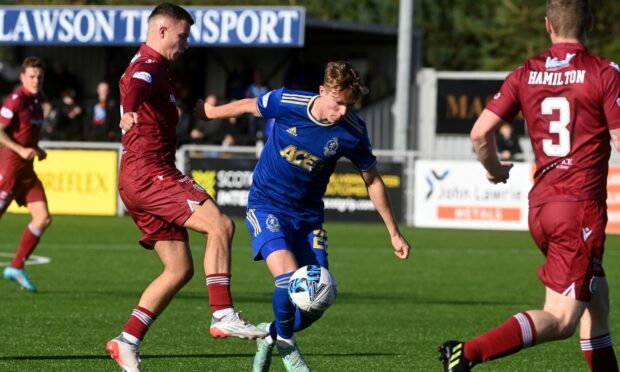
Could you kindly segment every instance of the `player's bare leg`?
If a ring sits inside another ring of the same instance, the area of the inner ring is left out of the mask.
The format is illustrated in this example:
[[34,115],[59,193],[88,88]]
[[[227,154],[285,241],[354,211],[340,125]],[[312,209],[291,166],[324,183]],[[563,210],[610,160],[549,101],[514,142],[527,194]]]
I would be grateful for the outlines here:
[[596,285],[596,290],[581,319],[580,330],[580,343],[583,354],[592,371],[618,371],[617,361],[614,350],[608,321],[609,315],[609,290],[606,278],[599,278]]
[[5,279],[17,282],[21,288],[32,292],[36,292],[36,288],[31,281],[24,268],[25,263],[38,244],[43,233],[51,223],[51,220],[46,201],[36,201],[27,204],[32,220],[22,234],[16,254],[10,265],[6,267],[3,273]]
[[209,295],[209,303],[213,313],[210,331],[212,337],[223,338],[232,336],[251,339],[265,337],[268,332],[251,324],[242,318],[239,313],[234,310],[230,287],[231,255],[232,241],[235,229],[234,222],[220,210],[213,200],[209,199],[201,205],[193,205],[193,213],[183,226],[204,234],[207,236],[204,259],[204,268]]
[[123,370],[134,372],[140,372],[139,345],[151,324],[159,314],[163,312],[174,296],[193,276],[193,265],[191,253],[188,244],[182,241],[156,241],[154,249],[160,258],[164,267],[163,272],[146,288],[141,297],[138,304],[125,326],[122,334],[107,343],[106,349],[110,355],[119,365]]
[[446,372],[465,372],[470,371],[471,367],[477,364],[515,353],[524,348],[549,341],[564,339],[573,335],[585,310],[587,303],[559,293],[547,288],[544,310],[530,310],[515,315],[499,326],[475,338],[464,343],[460,341],[446,341],[439,347],[440,359]]
[[160,258],[164,267],[163,272],[146,288],[141,297],[139,302],[139,306],[148,309],[157,315],[161,313],[180,289],[191,279],[194,273],[192,257],[187,243],[182,241],[159,241],[155,243],[154,249]]
[[549,341],[564,339],[572,336],[577,328],[580,319],[586,308],[587,302],[579,301],[569,296],[563,295],[546,287],[546,298],[543,310],[533,310],[527,311],[533,321],[536,332],[536,344],[538,344]]

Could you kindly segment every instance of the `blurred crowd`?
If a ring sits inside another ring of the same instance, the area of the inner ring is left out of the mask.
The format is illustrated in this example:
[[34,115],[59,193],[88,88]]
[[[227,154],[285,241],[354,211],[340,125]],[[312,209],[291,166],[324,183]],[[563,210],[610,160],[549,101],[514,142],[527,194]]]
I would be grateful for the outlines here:
[[[56,61],[51,63],[47,61],[43,91],[44,95],[44,123],[42,129],[42,140],[65,141],[120,142],[121,134],[118,125],[120,118],[118,83],[118,76],[108,72],[109,78],[103,78],[97,84],[94,92],[84,92],[82,83],[62,62]],[[179,118],[177,133],[178,146],[185,144],[202,144],[232,146],[252,146],[267,139],[272,123],[266,119],[249,116],[226,120],[216,120],[207,122],[194,119],[192,111],[196,98],[192,97],[182,77],[176,80],[182,82],[175,87]],[[307,63],[301,58],[294,58],[284,73],[283,81],[277,86],[269,86],[263,72],[255,68],[244,68],[240,65],[231,67],[227,77],[225,96],[207,94],[205,100],[214,106],[239,99],[256,97],[272,89],[282,86],[296,90],[317,91],[322,81],[322,66],[317,66]],[[362,105],[367,105],[391,93],[387,78],[380,74],[374,60],[368,60],[367,72],[363,77],[365,82],[370,89],[370,93],[363,98]],[[2,99],[19,85],[20,61],[12,60],[10,56],[0,63],[0,95]]]

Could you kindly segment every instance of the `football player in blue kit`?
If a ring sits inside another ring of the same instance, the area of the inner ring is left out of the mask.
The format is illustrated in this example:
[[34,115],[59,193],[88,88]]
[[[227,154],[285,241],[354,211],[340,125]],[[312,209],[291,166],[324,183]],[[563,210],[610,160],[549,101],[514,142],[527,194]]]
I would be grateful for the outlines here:
[[302,312],[289,300],[287,289],[291,275],[300,267],[306,265],[318,265],[328,268],[327,251],[327,235],[322,226],[324,219],[324,207],[322,199],[338,159],[345,156],[359,169],[371,200],[387,228],[395,255],[401,259],[407,259],[410,248],[408,241],[401,234],[393,213],[382,178],[376,167],[376,159],[372,151],[365,123],[351,109],[367,90],[360,81],[359,75],[349,62],[340,61],[327,63],[323,84],[319,88],[319,94],[282,88],[267,92],[255,98],[244,99],[220,106],[214,106],[198,100],[194,111],[196,117],[207,120],[235,117],[245,114],[275,119],[275,124],[255,168],[249,196],[246,222],[252,237],[254,260],[264,260],[274,278],[273,306],[275,319],[272,323],[259,325],[269,330],[270,336],[258,341],[258,348],[254,361],[253,371],[268,371],[273,349],[276,345],[287,371],[310,371],[308,366],[295,341],[294,333],[304,329],[320,318],[322,314]]

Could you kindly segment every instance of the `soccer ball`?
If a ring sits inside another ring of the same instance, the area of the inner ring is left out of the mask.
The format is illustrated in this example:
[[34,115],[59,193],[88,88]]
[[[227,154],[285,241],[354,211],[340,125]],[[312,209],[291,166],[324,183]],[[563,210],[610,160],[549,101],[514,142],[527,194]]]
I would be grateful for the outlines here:
[[308,265],[300,268],[294,272],[290,280],[288,290],[289,296],[292,302],[300,309],[307,312],[324,312],[334,302],[336,295],[336,282],[334,278],[328,270],[320,266],[314,265]]

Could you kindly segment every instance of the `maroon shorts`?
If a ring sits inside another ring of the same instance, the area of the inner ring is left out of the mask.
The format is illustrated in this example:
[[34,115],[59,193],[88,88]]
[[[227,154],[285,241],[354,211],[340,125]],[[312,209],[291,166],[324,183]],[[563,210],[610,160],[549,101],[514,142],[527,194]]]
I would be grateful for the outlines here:
[[32,168],[28,168],[17,171],[0,170],[0,216],[4,213],[14,199],[20,207],[32,202],[43,201],[47,201],[44,189],[42,184]]
[[162,177],[156,176],[151,179],[141,179],[119,187],[119,193],[128,211],[143,234],[140,240],[140,244],[147,249],[152,249],[156,241],[165,240],[173,240],[188,241],[187,231],[183,226],[193,212],[194,205],[201,205],[210,197],[203,188],[190,178],[184,175],[179,171],[177,176],[170,176]]
[[540,249],[546,257],[546,262],[538,269],[538,275],[541,280],[548,288],[581,301],[589,301],[596,288],[597,279],[605,276],[602,265],[605,237],[605,229],[607,222],[607,213],[605,203],[591,200],[576,202],[553,202],[530,208],[529,213],[529,228],[533,238]]

